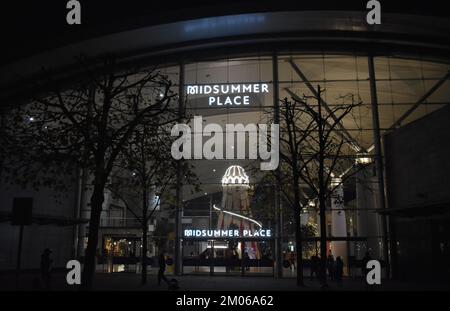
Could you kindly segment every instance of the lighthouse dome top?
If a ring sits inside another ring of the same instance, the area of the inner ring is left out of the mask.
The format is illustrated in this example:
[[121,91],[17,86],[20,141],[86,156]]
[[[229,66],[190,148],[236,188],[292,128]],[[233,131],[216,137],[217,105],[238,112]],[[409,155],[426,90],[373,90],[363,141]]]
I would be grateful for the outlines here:
[[238,165],[233,165],[229,167],[228,167],[223,177],[222,178],[222,185],[234,185],[232,184],[241,185],[249,185],[249,178],[245,172],[244,168]]

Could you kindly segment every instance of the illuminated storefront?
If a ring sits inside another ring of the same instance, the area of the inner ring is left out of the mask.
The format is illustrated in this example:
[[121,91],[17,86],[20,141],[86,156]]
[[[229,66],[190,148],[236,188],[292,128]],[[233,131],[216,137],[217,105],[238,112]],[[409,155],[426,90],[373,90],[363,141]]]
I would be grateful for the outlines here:
[[235,165],[228,167],[221,180],[223,189],[220,207],[213,204],[213,211],[217,223],[209,222],[211,228],[187,228],[183,230],[183,265],[184,273],[208,272],[211,274],[223,272],[229,273],[237,268],[242,274],[255,272],[272,274],[273,260],[271,252],[273,248],[272,230],[266,227],[252,215],[249,193],[250,184],[249,177],[241,166]]
[[[336,54],[330,53],[308,54],[280,54],[276,57],[260,55],[251,57],[190,63],[183,65],[184,86],[186,97],[186,109],[189,116],[202,117],[203,129],[210,124],[218,124],[225,130],[227,124],[242,124],[241,132],[246,132],[231,143],[224,140],[223,158],[207,159],[201,156],[190,160],[201,182],[201,191],[193,194],[191,185],[183,185],[180,239],[182,256],[181,273],[242,273],[242,252],[236,251],[241,248],[248,249],[252,267],[261,267],[243,271],[250,275],[257,273],[277,275],[277,263],[283,276],[289,277],[295,274],[295,246],[293,213],[289,205],[277,191],[277,184],[265,178],[272,173],[260,169],[260,159],[249,159],[250,134],[246,125],[270,122],[277,109],[276,96],[281,99],[296,96],[314,96],[314,86],[321,85],[326,91],[323,95],[323,100],[330,108],[340,105],[348,94],[362,103],[353,113],[342,120],[339,132],[347,135],[343,165],[334,172],[337,177],[332,180],[333,193],[327,204],[327,253],[343,259],[345,266],[344,274],[352,276],[360,275],[360,260],[367,252],[382,262],[385,270],[387,247],[386,230],[380,206],[379,178],[374,173],[376,160],[374,141],[375,130],[380,136],[391,131],[400,118],[404,125],[424,117],[442,108],[449,99],[447,91],[448,82],[442,83],[442,79],[446,79],[449,65],[431,61],[407,59],[385,56],[372,58],[375,71],[372,76],[369,69],[370,57],[358,54]],[[229,229],[222,210],[232,199],[226,195],[223,186],[229,167],[241,167],[246,173],[240,182],[245,184],[246,190],[238,196],[248,203],[253,227],[249,232],[260,226],[270,229],[271,237],[244,240],[241,231],[216,231]],[[311,256],[320,255],[320,227],[317,198],[308,195],[308,188],[305,184],[304,205],[301,220],[304,235],[302,247],[305,273],[308,274]],[[226,91],[233,89],[243,91],[243,85],[259,85],[264,92],[255,93],[250,87],[239,96],[250,96],[248,105],[233,105],[233,99],[226,105],[217,105],[226,101]],[[379,128],[373,125],[371,89],[371,78],[377,84]],[[247,153],[245,159],[226,158],[227,151],[236,156],[240,144]],[[429,94],[426,103],[417,104],[437,83],[440,90]],[[227,269],[227,256],[235,259],[235,269]],[[206,135],[196,137],[204,144],[213,134]],[[209,259],[212,251],[215,255],[214,260]],[[224,99],[210,99],[216,95]],[[192,126],[192,119],[186,123]]]
[[[314,12],[299,10],[216,16],[210,12],[200,19],[190,18],[114,34],[78,46],[79,50],[88,54],[116,51],[123,56],[122,67],[138,65],[143,67],[156,64],[172,83],[171,90],[178,96],[174,106],[185,116],[180,122],[186,131],[185,140],[191,143],[179,156],[188,162],[200,182],[197,188],[180,175],[171,189],[170,199],[163,197],[149,229],[150,258],[163,249],[174,260],[171,266],[176,274],[198,273],[247,275],[266,274],[278,277],[295,276],[295,258],[298,247],[295,241],[295,219],[292,205],[283,192],[291,192],[292,180],[276,181],[273,172],[287,161],[282,158],[277,160],[272,148],[259,148],[264,140],[286,134],[282,125],[276,134],[275,125],[280,123],[280,100],[317,97],[318,86],[322,87],[321,102],[325,110],[338,107],[349,101],[361,103],[338,123],[333,134],[344,139],[339,165],[329,169],[331,194],[326,200],[325,225],[328,254],[341,257],[345,265],[345,274],[355,276],[361,273],[360,264],[365,252],[382,261],[384,274],[406,252],[402,247],[412,248],[414,239],[408,240],[408,221],[388,221],[409,214],[390,209],[447,204],[448,197],[439,197],[438,203],[425,200],[433,195],[420,192],[421,186],[405,190],[393,173],[401,164],[401,159],[384,165],[383,161],[403,152],[406,156],[420,153],[412,147],[395,150],[396,142],[384,147],[386,137],[444,112],[450,102],[450,61],[448,57],[448,32],[442,23],[428,17],[417,17],[405,28],[404,20],[386,14],[386,22],[374,28],[366,25],[364,13],[353,11]],[[125,212],[125,207],[108,192],[102,216],[99,251],[118,257],[139,256],[141,227]],[[302,183],[301,213],[302,255],[307,276],[311,257],[320,254],[320,217],[318,199],[308,184]],[[432,244],[418,232],[414,238],[432,246],[440,264],[448,258],[448,230],[445,222],[436,224],[437,236],[446,238]],[[66,208],[65,213],[85,219],[90,218],[90,192],[77,196],[77,211]],[[88,227],[84,224],[66,236],[75,235],[77,256],[83,256]],[[4,77],[30,73],[33,68],[24,63],[9,68]],[[64,67],[72,54],[69,48],[63,47],[59,53],[67,56],[54,65]],[[404,173],[409,184],[420,178]],[[115,217],[127,221],[110,225],[109,220]],[[35,58],[53,64],[55,57]],[[449,181],[442,179],[434,186],[439,189]],[[404,237],[395,237],[396,223]],[[409,195],[396,198],[398,188]],[[319,105],[310,99],[310,107],[316,111]],[[6,261],[13,267],[14,261],[11,255]],[[5,192],[1,195],[9,200],[11,195]],[[421,133],[429,131],[425,125]],[[119,216],[110,216],[120,210]]]
[[[376,158],[374,142],[375,133],[382,136],[402,124],[406,125],[439,111],[450,101],[448,75],[449,65],[443,62],[387,56],[370,57],[354,53],[288,53],[280,51],[276,56],[263,54],[252,56],[200,61],[164,67],[163,71],[175,82],[174,91],[184,94],[185,124],[191,128],[192,151],[187,159],[199,180],[199,190],[180,179],[180,186],[171,193],[176,200],[169,202],[162,200],[149,231],[150,263],[161,249],[165,249],[174,262],[170,269],[178,273],[190,274],[194,273],[250,275],[259,274],[290,277],[294,275],[296,250],[293,210],[283,196],[279,186],[289,189],[289,182],[279,185],[269,177],[272,170],[263,170],[261,164],[270,163],[270,158],[261,159],[259,151],[252,155],[252,150],[258,143],[260,124],[271,124],[278,106],[278,100],[295,96],[313,96],[315,86],[320,85],[324,88],[323,100],[330,108],[340,105],[344,97],[349,94],[362,103],[353,113],[342,120],[339,132],[347,135],[343,165],[334,172],[337,177],[332,180],[335,189],[326,207],[327,253],[343,258],[346,275],[360,275],[360,259],[369,251],[373,257],[386,262],[386,227],[381,213],[379,179],[374,173]],[[129,263],[132,267],[124,271],[136,270],[140,254],[140,228],[131,215],[125,215],[125,208],[109,194],[102,219],[102,237],[98,252],[102,257],[102,262],[117,262],[116,270],[107,267],[103,270],[116,271]],[[302,246],[305,273],[308,273],[310,257],[320,254],[320,224],[317,198],[309,194],[307,185],[303,185],[304,193],[301,220],[303,233]],[[214,134],[208,126],[222,130],[223,144],[215,157],[208,158],[205,147]],[[371,78],[377,84],[379,127],[374,127],[371,94]],[[242,104],[230,97],[230,103],[226,104],[228,96],[240,96]],[[89,218],[89,208],[83,208],[82,218]],[[369,59],[373,60],[375,72],[371,74],[369,68]],[[200,131],[196,131],[195,121],[200,119]],[[227,140],[230,130],[232,124],[233,139]],[[87,240],[81,240],[81,254]],[[174,212],[178,203],[179,219]],[[86,230],[81,226],[80,235],[86,234]],[[195,150],[196,142],[203,148]],[[271,133],[268,126],[264,133]],[[85,203],[90,194],[86,193]]]

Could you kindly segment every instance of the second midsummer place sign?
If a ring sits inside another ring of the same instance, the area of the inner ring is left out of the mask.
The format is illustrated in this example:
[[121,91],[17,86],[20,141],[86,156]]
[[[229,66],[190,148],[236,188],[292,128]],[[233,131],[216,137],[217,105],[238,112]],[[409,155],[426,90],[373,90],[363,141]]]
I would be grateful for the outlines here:
[[250,100],[251,98],[249,94],[260,94],[269,93],[269,87],[267,83],[253,83],[248,84],[226,84],[204,85],[187,85],[187,95],[208,95],[208,106],[221,106],[234,105],[238,106],[243,105],[250,105]]
[[219,230],[197,229],[185,229],[183,233],[185,238],[209,238],[207,237],[216,238],[272,238],[272,233],[270,229],[245,230],[227,229],[229,230]]

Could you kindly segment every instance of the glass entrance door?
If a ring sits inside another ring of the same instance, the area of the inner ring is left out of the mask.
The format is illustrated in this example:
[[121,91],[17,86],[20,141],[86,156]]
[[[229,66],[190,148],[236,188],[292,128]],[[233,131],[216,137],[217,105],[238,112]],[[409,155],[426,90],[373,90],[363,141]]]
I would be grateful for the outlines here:
[[274,271],[273,248],[272,241],[228,240],[214,239],[216,240],[186,241],[183,242],[183,274],[198,274],[221,275],[234,275],[238,276],[245,275],[273,275]]

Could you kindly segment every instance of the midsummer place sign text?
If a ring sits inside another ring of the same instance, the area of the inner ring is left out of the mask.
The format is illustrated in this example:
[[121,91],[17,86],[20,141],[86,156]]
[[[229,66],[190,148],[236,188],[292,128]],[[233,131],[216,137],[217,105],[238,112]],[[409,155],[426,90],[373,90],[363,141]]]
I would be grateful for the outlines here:
[[271,238],[272,234],[270,229],[245,230],[227,229],[229,230],[219,230],[197,229],[184,229],[184,237],[205,238],[211,237],[218,238],[237,238],[250,237]]
[[243,105],[250,105],[250,94],[254,94],[269,93],[269,87],[267,83],[253,83],[248,84],[226,84],[204,85],[187,85],[187,95],[209,95],[208,100],[209,106],[219,106],[234,105],[238,106]]

